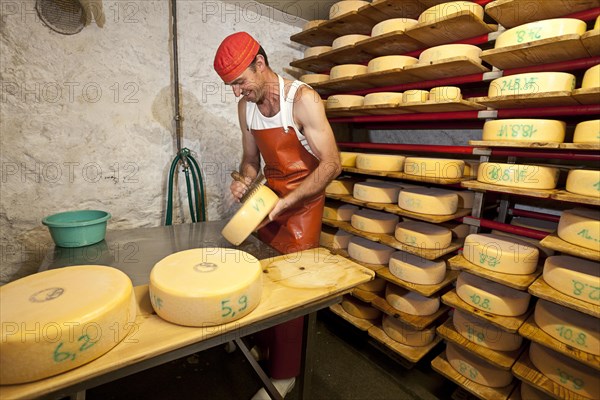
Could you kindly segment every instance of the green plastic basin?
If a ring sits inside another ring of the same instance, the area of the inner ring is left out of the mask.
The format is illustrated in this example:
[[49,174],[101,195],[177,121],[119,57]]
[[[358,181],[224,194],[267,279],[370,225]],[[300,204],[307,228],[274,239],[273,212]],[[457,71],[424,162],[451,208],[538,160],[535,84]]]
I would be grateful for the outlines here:
[[108,212],[97,210],[78,210],[58,213],[45,217],[41,222],[48,227],[52,238],[56,245],[62,247],[81,247],[97,243],[104,240],[106,231],[107,221],[112,217]]

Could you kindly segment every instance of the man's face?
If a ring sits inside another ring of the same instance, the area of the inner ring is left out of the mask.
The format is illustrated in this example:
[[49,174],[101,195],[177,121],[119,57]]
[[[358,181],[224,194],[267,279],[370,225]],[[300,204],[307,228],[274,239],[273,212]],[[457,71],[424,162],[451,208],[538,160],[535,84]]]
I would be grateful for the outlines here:
[[229,84],[231,87],[236,97],[244,96],[247,101],[255,103],[259,101],[262,95],[261,84],[262,86],[262,78],[259,72],[254,70],[249,66],[241,75]]

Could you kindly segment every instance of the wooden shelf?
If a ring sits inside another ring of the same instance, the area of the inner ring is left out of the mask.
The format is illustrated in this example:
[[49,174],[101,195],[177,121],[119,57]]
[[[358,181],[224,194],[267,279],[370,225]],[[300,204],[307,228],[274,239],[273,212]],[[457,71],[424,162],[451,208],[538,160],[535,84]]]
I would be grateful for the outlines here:
[[600,197],[585,196],[573,193],[568,192],[565,190],[560,190],[550,196],[551,198],[556,200],[576,203],[600,206]]
[[462,181],[461,186],[475,191],[487,191],[504,193],[540,198],[549,198],[558,191],[554,190],[532,189],[517,188],[490,184],[480,182],[475,180],[463,182]]
[[319,73],[328,71],[337,64],[331,61],[325,60],[320,55],[313,56],[297,60],[290,62],[290,66],[308,71]]
[[544,148],[559,149],[560,143],[534,142],[522,142],[500,141],[492,141],[474,140],[470,140],[468,144],[472,146],[483,147],[499,147],[522,148]]
[[578,101],[573,97],[571,92],[567,91],[560,91],[556,92],[510,95],[493,97],[483,97],[469,98],[470,101],[481,104],[497,109],[516,109],[536,107],[565,106],[579,105]]
[[332,312],[348,322],[357,328],[362,331],[366,331],[373,326],[374,321],[355,317],[346,312],[340,304],[336,304],[329,307]]
[[405,313],[394,308],[382,297],[376,297],[371,303],[371,305],[388,315],[408,325],[417,330],[422,330],[426,328],[436,321],[436,320],[449,311],[448,307],[442,304],[441,303],[438,311],[428,316],[418,316]]
[[592,105],[600,103],[600,87],[596,88],[588,88],[584,89],[582,88],[574,90],[572,96],[577,102],[583,105]]
[[600,141],[597,143],[563,143],[558,146],[562,149],[577,150],[600,150]]
[[432,112],[445,112],[462,111],[481,110],[485,110],[486,106],[462,99],[458,100],[441,101],[433,101],[429,100],[423,103],[405,103],[399,105],[402,109],[411,112],[427,113]]
[[[370,7],[364,7],[360,10],[373,18],[377,18],[377,15],[381,15],[385,16],[381,20],[393,18],[405,18],[416,19],[427,7],[423,3],[423,1],[415,0],[405,0],[401,1],[393,0],[374,0],[370,5]],[[379,13],[377,14],[371,14],[375,9]]]
[[589,259],[595,261],[600,261],[600,251],[584,248],[580,246],[574,245],[558,237],[556,233],[549,235],[540,241],[540,244],[545,247],[577,257]]
[[434,359],[431,364],[433,369],[460,386],[470,393],[483,400],[508,400],[510,395],[514,389],[516,385],[514,382],[507,386],[502,388],[493,388],[479,384],[466,378],[452,367],[448,361],[444,352]]
[[290,40],[304,45],[309,47],[322,46],[330,46],[332,43],[339,35],[331,30],[326,30],[321,28],[327,21],[322,23],[315,27],[302,31],[291,36]]
[[600,306],[586,302],[570,296],[558,291],[546,283],[542,275],[528,288],[529,293],[537,297],[569,308],[592,316],[600,319]]
[[361,76],[362,77],[369,74],[365,74],[359,75],[349,78],[345,78],[331,79],[330,80],[311,85],[317,92],[322,93],[345,92],[353,90],[357,90],[373,88],[373,85],[367,82],[361,80]]
[[427,46],[406,35],[405,31],[401,30],[399,31],[390,32],[363,40],[356,44],[356,49],[372,55],[375,57],[391,55],[399,55],[404,54],[421,49]]
[[408,360],[414,363],[418,362],[434,348],[437,344],[441,342],[441,338],[437,335],[431,343],[425,346],[420,346],[418,347],[405,345],[394,340],[388,336],[382,328],[376,325],[372,325],[368,330],[368,335],[395,353]]
[[378,176],[419,182],[443,185],[457,184],[463,182],[472,180],[472,177],[449,178],[445,178],[434,176],[420,176],[407,174],[403,172],[386,172],[372,171],[349,167],[343,167],[343,172],[357,173],[367,175]]
[[370,105],[366,106],[350,107],[350,111],[356,112],[355,116],[356,115],[384,115],[407,114],[413,112],[407,109],[406,109],[399,104],[381,104],[379,105]]
[[371,303],[375,297],[378,297],[379,295],[378,293],[366,291],[355,287],[351,292],[350,294],[354,297],[366,303]]
[[542,274],[543,266],[539,265],[533,274],[525,275],[520,275],[508,274],[492,271],[481,267],[470,262],[461,254],[459,254],[448,260],[448,264],[452,267],[467,271],[472,274],[501,284],[518,290],[525,290]]
[[462,300],[457,294],[455,288],[442,296],[442,302],[451,307],[457,308],[466,312],[472,314],[489,322],[495,326],[512,333],[516,333],[522,324],[533,311],[533,307],[530,305],[529,310],[520,316],[512,317],[501,316],[488,313],[474,307]]
[[437,333],[445,339],[456,344],[472,353],[473,353],[483,358],[491,364],[499,368],[506,370],[510,370],[520,355],[524,350],[526,346],[522,345],[519,349],[513,351],[507,352],[496,351],[477,344],[469,340],[460,334],[455,328],[451,319],[448,319],[445,323],[437,327]]
[[533,314],[524,323],[519,330],[519,334],[524,337],[545,347],[562,354],[578,362],[586,365],[600,371],[600,356],[585,352],[560,341],[551,336],[538,326],[535,321]]
[[581,38],[583,44],[586,48],[588,52],[591,56],[596,56],[600,55],[600,29],[591,30],[586,32]]
[[443,281],[434,285],[427,285],[417,284],[405,281],[397,277],[390,272],[389,268],[386,267],[378,270],[376,273],[378,277],[385,279],[385,280],[405,289],[418,293],[426,297],[430,297],[451,284],[457,279],[458,271],[447,270]]
[[491,71],[489,68],[476,61],[465,56],[458,56],[433,62],[429,64],[415,64],[404,68],[405,73],[416,78],[416,81],[423,81],[439,79],[462,76],[487,72]]

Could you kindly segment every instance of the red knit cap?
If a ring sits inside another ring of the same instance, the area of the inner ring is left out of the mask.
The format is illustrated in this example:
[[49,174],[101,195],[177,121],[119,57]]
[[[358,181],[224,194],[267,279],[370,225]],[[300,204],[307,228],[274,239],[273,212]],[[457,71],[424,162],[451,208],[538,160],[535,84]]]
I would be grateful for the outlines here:
[[246,32],[237,32],[225,38],[217,50],[214,61],[214,68],[225,83],[231,82],[240,75],[252,62],[258,53],[260,46],[256,40]]

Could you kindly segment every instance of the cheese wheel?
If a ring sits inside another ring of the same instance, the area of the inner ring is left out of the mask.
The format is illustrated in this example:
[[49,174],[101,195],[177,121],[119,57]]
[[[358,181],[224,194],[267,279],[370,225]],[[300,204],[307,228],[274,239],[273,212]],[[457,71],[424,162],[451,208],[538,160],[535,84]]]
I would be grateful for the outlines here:
[[326,194],[348,195],[352,194],[355,181],[348,179],[334,179],[326,186],[325,190]]
[[357,156],[356,163],[356,167],[360,169],[387,172],[395,172],[402,171],[405,158],[404,156],[388,154],[372,154],[362,153]]
[[304,58],[307,58],[317,56],[323,54],[332,50],[332,46],[314,46],[316,47],[311,47],[307,48],[304,52]]
[[367,209],[361,209],[353,214],[351,218],[351,225],[355,228],[362,231],[373,233],[393,233],[398,222],[400,218],[396,215]]
[[276,204],[279,198],[271,189],[262,184],[253,194],[248,197],[241,207],[224,227],[221,233],[229,242],[237,246],[241,244],[258,226],[269,214]]
[[587,28],[585,22],[577,19],[569,18],[556,18],[528,23],[507,30],[501,33],[497,38],[495,42],[495,48],[500,48],[528,43],[555,37],[572,34],[576,34],[580,35],[584,34]]
[[439,4],[429,8],[419,15],[418,22],[421,23],[433,23],[447,18],[458,13],[462,13],[468,11],[475,15],[477,18],[482,20],[484,16],[484,11],[483,7],[470,1],[452,1]]
[[482,140],[487,141],[526,142],[535,142],[562,143],[565,137],[566,123],[562,121],[553,120],[531,119],[508,119],[504,120],[492,120],[488,121],[484,124]]
[[403,91],[402,102],[403,103],[422,103],[426,102],[429,96],[429,92],[425,90],[408,90],[404,92]]
[[322,19],[318,19],[316,20],[312,20],[305,23],[302,29],[304,31],[314,28],[328,21],[323,19]]
[[408,253],[401,251],[396,251],[390,256],[389,267],[390,273],[399,278],[407,282],[423,285],[434,285],[443,281],[446,275],[446,265],[445,260],[433,261]]
[[0,384],[6,385],[30,382],[65,372],[98,358],[122,341],[133,327],[136,316],[136,301],[131,281],[123,272],[111,267],[94,265],[82,265],[49,270],[24,277],[0,287],[0,302],[2,309],[0,316],[2,339],[0,343]]
[[354,185],[353,196],[356,199],[372,203],[394,203],[398,197],[400,186],[384,182],[362,182]]
[[326,109],[331,110],[351,107],[362,106],[364,101],[364,97],[356,95],[332,95],[327,98]]
[[519,316],[526,312],[528,307],[531,296],[530,294],[469,274],[465,272],[461,272],[458,277],[456,285],[456,291],[458,296],[467,303],[476,308],[492,314],[504,316]]
[[[345,64],[332,67],[330,71],[330,80],[336,79],[349,78],[367,73],[367,66],[362,65],[358,64]],[[356,95],[335,95],[336,97],[343,96],[354,96]],[[355,96],[361,98],[364,96]],[[360,104],[362,106],[362,99]],[[330,96],[329,99],[334,96]]]
[[585,73],[582,82],[582,88],[585,89],[600,88],[600,64],[595,66],[588,69]]
[[482,49],[476,46],[467,44],[447,44],[445,45],[435,46],[425,50],[419,55],[419,64],[431,64],[435,62],[457,57],[465,57],[481,64],[481,57]]
[[371,93],[366,95],[364,99],[364,106],[386,105],[397,106],[402,100],[402,93],[390,92],[380,92],[378,93]]
[[600,263],[574,257],[563,255],[558,256],[553,256],[546,259],[543,272],[543,278],[546,283],[558,291],[567,295],[594,305],[600,305]]
[[420,188],[416,189],[405,189],[400,192],[398,198],[398,204],[400,208],[413,212],[434,215],[448,215],[456,213],[458,206],[458,195],[449,191],[432,188]]
[[528,228],[546,232],[551,233],[557,230],[558,222],[541,220],[532,218],[516,216],[511,219],[510,225]]
[[417,20],[406,18],[393,18],[382,21],[378,23],[372,28],[371,35],[373,37],[393,32],[403,32],[408,29],[417,24],[418,22]]
[[575,87],[575,75],[561,72],[537,72],[535,73],[529,73],[512,75],[495,79],[490,84],[488,92],[488,97],[493,97],[513,95],[522,95],[564,91],[571,92]]
[[478,345],[497,351],[514,351],[520,348],[523,342],[523,337],[517,333],[513,333],[503,330],[468,313],[455,309],[452,321],[457,332],[470,341]]
[[441,87],[435,87],[430,90],[428,100],[438,102],[443,102],[460,101],[462,98],[461,90],[457,87],[447,86]]
[[350,34],[348,35],[341,36],[335,39],[332,43],[332,49],[337,49],[342,48],[348,46],[352,46],[361,41],[370,38],[370,36],[358,34]]
[[463,255],[469,262],[485,269],[506,274],[527,275],[533,273],[536,269],[539,257],[539,250],[534,246],[524,241],[513,239],[491,234],[470,234],[465,240],[463,250]]
[[323,218],[328,219],[340,221],[350,221],[353,214],[359,209],[357,206],[349,204],[334,205],[332,204],[326,204],[324,207]]
[[334,3],[331,7],[329,11],[329,19],[333,19],[352,12],[356,11],[360,8],[364,6],[369,4],[369,2],[365,1],[349,0],[345,0]]
[[388,246],[359,237],[353,237],[348,246],[348,253],[350,257],[360,262],[371,264],[376,264],[387,265],[391,255],[395,250]]
[[366,283],[361,284],[355,287],[357,288],[366,291],[374,293],[378,293],[383,291],[385,289],[387,282],[385,279],[381,278],[374,278],[374,279]]
[[349,314],[354,317],[363,319],[372,320],[378,319],[381,315],[381,311],[372,307],[368,304],[349,296],[345,296],[341,303],[342,308]]
[[391,55],[389,56],[383,56],[375,58],[370,61],[369,60],[367,72],[372,73],[379,72],[401,68],[410,65],[415,65],[419,60],[413,57],[398,55]]
[[542,299],[539,299],[536,305],[534,315],[534,319],[537,325],[544,331],[555,339],[571,347],[599,356],[600,354],[600,334],[598,318],[559,305]]
[[463,176],[464,166],[464,161],[462,160],[433,158],[408,157],[405,160],[404,169],[404,173],[414,176],[449,179],[455,179]]
[[534,387],[522,381],[520,387],[520,394],[522,400],[554,400],[554,397],[550,396]]
[[359,153],[351,152],[339,152],[341,165],[343,167],[355,167],[356,165],[356,159]]
[[477,179],[480,182],[494,185],[521,188],[536,189],[554,189],[557,184],[559,176],[559,168],[534,165],[513,164],[485,162],[480,164]]
[[403,221],[396,226],[395,234],[395,238],[399,241],[407,245],[425,249],[445,249],[451,244],[452,234],[450,230],[444,227],[420,221]]
[[596,197],[600,197],[600,170],[588,170],[578,169],[569,171],[566,183],[566,190],[573,193],[585,196]]
[[486,361],[452,343],[447,343],[446,350],[446,356],[451,366],[464,377],[476,383],[486,386],[495,388],[504,387],[508,385],[512,382],[513,378],[511,371],[503,370],[490,364]]
[[530,343],[529,356],[532,364],[547,378],[570,391],[581,396],[591,399],[596,399],[600,398],[600,377],[597,371],[574,360],[536,343]]
[[386,288],[385,297],[386,301],[395,309],[404,313],[412,315],[423,316],[431,315],[437,312],[440,306],[440,299],[438,296],[426,297],[418,293],[401,288],[392,284],[388,284]]
[[346,249],[353,235],[347,232],[340,229],[331,231],[326,229],[323,229],[320,234],[320,239],[319,244],[322,246],[333,249]]
[[548,257],[554,255],[554,250],[548,248],[541,245],[539,240],[534,239],[514,234],[496,230],[492,230],[491,233],[496,235],[503,236],[520,240],[529,243],[534,246],[538,249],[541,256],[543,253],[543,257]]
[[600,211],[589,209],[573,209],[571,210],[565,210],[560,217],[557,233],[560,238],[570,243],[586,248],[598,251],[600,244]]
[[318,83],[325,82],[329,80],[329,75],[327,74],[307,74],[300,76],[299,80],[305,83],[310,85]]
[[596,19],[593,29],[596,30],[600,29],[600,14]]
[[407,346],[418,347],[428,346],[435,338],[436,334],[435,327],[422,330],[417,330],[388,315],[384,315],[382,319],[382,329],[390,338],[397,342]]
[[585,121],[576,125],[573,138],[573,143],[583,143],[600,144],[600,119],[595,120]]

